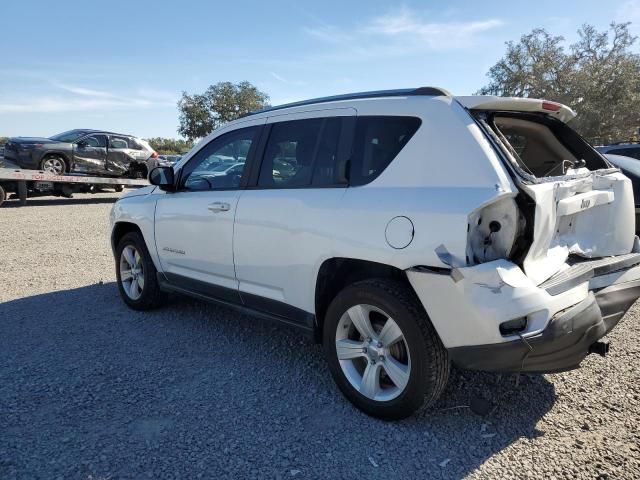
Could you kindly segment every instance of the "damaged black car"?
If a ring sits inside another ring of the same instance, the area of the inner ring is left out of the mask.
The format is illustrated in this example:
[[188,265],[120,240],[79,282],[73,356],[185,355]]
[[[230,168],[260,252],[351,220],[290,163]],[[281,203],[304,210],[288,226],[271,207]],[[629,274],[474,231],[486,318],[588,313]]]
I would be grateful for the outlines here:
[[115,177],[146,178],[148,174],[158,163],[158,155],[146,141],[131,135],[88,129],[74,129],[48,138],[30,137],[11,137],[5,145],[4,159],[14,162],[21,168],[47,171],[60,175],[67,173],[79,173]]

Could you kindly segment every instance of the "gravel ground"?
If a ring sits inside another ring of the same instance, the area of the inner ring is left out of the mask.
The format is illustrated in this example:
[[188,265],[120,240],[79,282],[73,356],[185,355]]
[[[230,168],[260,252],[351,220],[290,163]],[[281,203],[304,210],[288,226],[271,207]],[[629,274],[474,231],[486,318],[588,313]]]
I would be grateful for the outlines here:
[[[406,478],[640,478],[640,372],[636,364],[640,350],[639,308],[634,307],[611,336],[612,352],[608,358],[588,357],[582,370],[555,375],[504,376],[456,371],[444,396],[434,409],[403,422],[387,423],[364,416],[343,399],[331,380],[320,349],[296,333],[219,307],[176,297],[167,308],[146,314],[126,309],[118,296],[107,237],[107,215],[115,194],[77,195],[74,200],[38,199],[23,208],[0,208],[0,270],[4,282],[0,290],[0,478],[74,478],[91,479],[144,478],[340,478],[351,479]],[[479,399],[489,402],[490,412],[482,417],[468,407]]]

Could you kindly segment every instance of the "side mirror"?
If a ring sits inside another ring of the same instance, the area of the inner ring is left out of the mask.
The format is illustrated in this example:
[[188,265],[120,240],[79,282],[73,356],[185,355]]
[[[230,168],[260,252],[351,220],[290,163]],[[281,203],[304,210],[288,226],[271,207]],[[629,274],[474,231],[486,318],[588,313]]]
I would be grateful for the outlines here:
[[159,186],[162,190],[169,191],[173,191],[175,188],[174,184],[175,180],[173,168],[160,166],[152,169],[149,175],[149,181],[152,185]]

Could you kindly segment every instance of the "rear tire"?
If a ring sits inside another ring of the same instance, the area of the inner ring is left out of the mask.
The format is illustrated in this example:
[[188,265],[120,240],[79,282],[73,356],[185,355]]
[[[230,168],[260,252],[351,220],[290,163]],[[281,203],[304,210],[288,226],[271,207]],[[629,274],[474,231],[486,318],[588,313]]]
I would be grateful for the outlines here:
[[58,175],[63,175],[69,171],[69,169],[65,159],[57,155],[47,155],[40,163],[40,170],[49,172]]
[[2,206],[2,205],[6,199],[6,192],[2,186],[1,184],[0,186],[0,206]]
[[[323,336],[324,349],[332,376],[343,394],[359,409],[372,416],[389,420],[395,420],[405,418],[431,405],[438,399],[445,387],[449,376],[450,364],[447,353],[421,304],[410,287],[399,281],[388,279],[372,279],[355,283],[342,290],[330,304],[324,321]],[[364,328],[370,332],[364,336],[360,330]],[[341,352],[338,359],[338,344]]]
[[124,235],[118,243],[115,254],[115,262],[118,287],[121,297],[128,306],[135,310],[148,310],[160,307],[165,302],[165,295],[161,292],[157,278],[157,271],[141,234],[137,232],[131,232]]

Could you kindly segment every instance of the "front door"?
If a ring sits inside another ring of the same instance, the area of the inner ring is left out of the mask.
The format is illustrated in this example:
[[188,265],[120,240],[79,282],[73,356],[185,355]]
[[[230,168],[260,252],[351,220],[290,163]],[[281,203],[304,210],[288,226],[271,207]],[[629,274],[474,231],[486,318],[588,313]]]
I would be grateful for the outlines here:
[[177,286],[206,295],[238,302],[239,297],[233,259],[233,237],[234,219],[242,181],[248,173],[247,165],[255,149],[263,120],[247,122],[247,127],[223,133],[199,150],[179,171],[178,192],[162,195],[156,206],[155,223],[156,246],[163,270],[169,282]]
[[106,135],[100,134],[95,134],[84,137],[74,144],[74,162],[73,171],[84,173],[103,173],[105,170],[105,166],[107,155],[107,139]]

